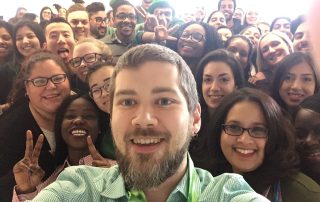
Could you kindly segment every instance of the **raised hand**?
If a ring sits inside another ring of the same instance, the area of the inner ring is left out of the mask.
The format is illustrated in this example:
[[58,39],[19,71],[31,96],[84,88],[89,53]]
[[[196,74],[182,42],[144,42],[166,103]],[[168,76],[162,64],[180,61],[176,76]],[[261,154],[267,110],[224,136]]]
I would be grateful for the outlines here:
[[16,191],[20,194],[25,193],[29,193],[35,191],[37,185],[39,185],[45,173],[41,168],[38,163],[38,161],[41,149],[43,144],[44,138],[43,134],[40,135],[37,140],[35,147],[33,149],[33,137],[32,133],[29,129],[26,133],[26,143],[25,154],[24,158],[14,165],[16,166],[13,167],[13,171],[16,183]]
[[144,27],[144,31],[151,32],[153,32],[156,26],[160,25],[159,24],[158,20],[156,16],[152,14],[147,14],[145,20]]
[[96,149],[92,141],[91,136],[88,136],[87,138],[87,142],[90,153],[93,159],[92,165],[98,167],[107,167],[107,168],[112,166],[116,164],[116,161],[107,159],[100,155],[98,151]]

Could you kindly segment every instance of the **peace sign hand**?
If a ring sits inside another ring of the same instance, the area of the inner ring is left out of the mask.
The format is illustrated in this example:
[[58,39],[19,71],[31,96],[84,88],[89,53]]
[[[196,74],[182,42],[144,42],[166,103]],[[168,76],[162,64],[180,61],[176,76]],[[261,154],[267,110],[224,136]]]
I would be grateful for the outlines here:
[[26,145],[25,154],[24,158],[14,165],[16,166],[13,167],[13,171],[16,183],[16,191],[20,194],[25,193],[29,193],[35,191],[37,185],[39,185],[45,173],[39,165],[38,162],[39,157],[43,143],[44,139],[44,137],[42,133],[38,138],[35,146],[33,150],[33,137],[32,133],[29,129],[26,133]]
[[91,136],[88,136],[87,138],[87,142],[90,153],[93,159],[92,165],[98,167],[104,167],[108,168],[116,164],[116,161],[107,159],[100,155],[98,151],[96,149],[92,141]]

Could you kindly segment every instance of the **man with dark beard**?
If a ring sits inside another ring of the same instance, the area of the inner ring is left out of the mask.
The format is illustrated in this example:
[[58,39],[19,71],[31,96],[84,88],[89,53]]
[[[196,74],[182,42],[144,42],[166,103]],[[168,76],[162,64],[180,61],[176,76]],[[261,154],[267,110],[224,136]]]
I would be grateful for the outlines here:
[[34,201],[150,201],[154,202],[167,201],[264,201],[269,201],[253,191],[240,175],[234,174],[224,174],[213,178],[209,172],[195,167],[187,152],[188,145],[192,137],[196,136],[201,124],[201,111],[196,89],[196,84],[190,69],[179,55],[175,52],[159,45],[146,44],[131,49],[120,57],[111,79],[110,90],[111,124],[113,137],[116,148],[116,158],[119,164],[110,168],[101,168],[86,166],[72,166],[64,170],[55,182],[38,194]]
[[103,38],[107,32],[108,17],[107,19],[105,8],[103,3],[99,2],[94,2],[85,7],[87,12],[88,12],[89,16],[90,30],[91,34],[94,38],[99,39]]
[[100,40],[107,44],[110,49],[116,62],[120,56],[134,45],[135,31],[135,27],[137,22],[137,18],[135,9],[133,5],[127,1],[118,1],[112,5],[113,7],[113,25],[115,28],[113,32],[110,29],[110,34],[106,35],[105,37]]

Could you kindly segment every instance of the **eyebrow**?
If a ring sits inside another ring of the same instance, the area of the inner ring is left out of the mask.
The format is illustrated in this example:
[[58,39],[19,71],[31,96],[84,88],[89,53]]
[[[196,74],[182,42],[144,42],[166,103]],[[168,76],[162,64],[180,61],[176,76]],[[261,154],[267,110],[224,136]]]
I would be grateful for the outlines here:
[[[170,93],[177,94],[177,93],[174,89],[167,87],[157,87],[153,89],[152,89],[151,93],[154,94],[169,92]],[[120,90],[115,93],[115,96],[128,95],[135,95],[138,93],[134,90],[126,89],[122,90]]]
[[[234,120],[230,120],[226,122],[225,123],[231,124],[229,123],[238,124],[240,125],[242,123],[239,121]],[[253,125],[262,125],[266,127],[267,127],[266,124],[267,123],[258,122],[254,122],[250,124]]]
[[[230,74],[226,73],[222,73],[217,75],[219,76],[218,77],[224,76],[228,76]],[[214,77],[209,74],[204,74],[204,77]]]
[[170,93],[177,94],[177,93],[174,89],[167,87],[157,87],[151,90],[152,94],[165,93]]
[[124,90],[120,90],[115,93],[115,96],[130,95],[135,95],[138,93],[136,91],[128,89],[122,89]]
[[[102,81],[105,82],[111,79],[111,77],[109,77],[105,79]],[[94,87],[98,86],[98,84],[96,83],[92,85],[91,88],[92,89]]]
[[[305,74],[301,74],[301,76],[314,76],[314,74],[312,73],[303,73]],[[294,73],[288,72],[287,75],[297,75]]]

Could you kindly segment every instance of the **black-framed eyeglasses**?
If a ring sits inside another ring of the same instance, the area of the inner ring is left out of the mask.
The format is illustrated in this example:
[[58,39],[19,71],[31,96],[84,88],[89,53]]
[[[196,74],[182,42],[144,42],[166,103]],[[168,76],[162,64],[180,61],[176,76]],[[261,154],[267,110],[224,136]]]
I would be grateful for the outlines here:
[[115,17],[120,20],[124,21],[124,20],[128,19],[132,21],[137,20],[137,16],[133,14],[119,13],[118,15],[117,13]]
[[54,84],[59,84],[65,81],[67,77],[67,75],[65,74],[56,74],[58,75],[54,75],[50,77],[37,77],[33,79],[25,80],[25,83],[31,82],[35,87],[41,87],[46,86],[49,80]]
[[103,85],[101,86],[96,86],[91,88],[89,92],[90,97],[96,99],[94,98],[98,98],[102,96],[103,90],[107,93],[109,93],[110,81],[111,78],[106,78]]
[[81,66],[81,64],[83,60],[87,63],[93,63],[102,58],[102,54],[96,53],[88,53],[81,57],[77,57],[70,60],[69,59],[69,63],[72,67],[76,68],[80,66]]
[[197,32],[191,33],[187,32],[183,32],[180,37],[180,39],[186,40],[190,38],[191,38],[191,41],[195,42],[199,42],[203,40],[205,40],[205,36],[202,34]]
[[268,136],[268,130],[267,128],[258,126],[250,128],[244,128],[237,125],[230,125],[222,124],[222,128],[226,134],[233,136],[240,136],[245,132],[243,131],[247,131],[250,136],[256,138],[267,138]]
[[95,17],[95,18],[96,23],[102,24],[103,23],[108,23],[109,21],[109,20],[106,16],[105,18],[99,17]]

